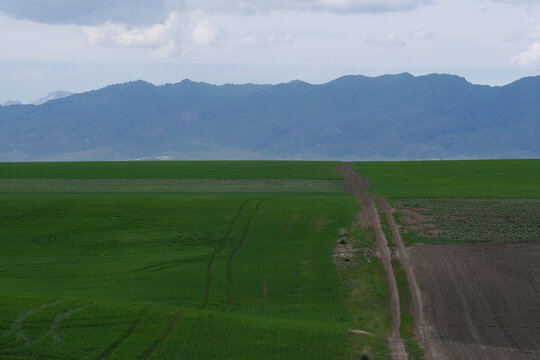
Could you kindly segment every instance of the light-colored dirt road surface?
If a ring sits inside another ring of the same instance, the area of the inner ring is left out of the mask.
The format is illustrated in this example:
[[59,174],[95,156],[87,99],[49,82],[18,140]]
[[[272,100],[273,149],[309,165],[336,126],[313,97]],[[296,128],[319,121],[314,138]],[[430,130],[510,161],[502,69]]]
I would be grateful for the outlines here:
[[440,358],[440,354],[436,353],[436,349],[431,345],[432,341],[430,337],[430,327],[426,322],[424,312],[424,305],[422,299],[422,294],[413,268],[410,261],[407,248],[406,248],[402,239],[400,230],[394,219],[392,209],[388,203],[381,197],[376,197],[381,209],[388,221],[391,230],[393,241],[396,247],[397,257],[401,266],[406,273],[407,281],[410,287],[414,310],[415,330],[416,339],[421,347],[424,351],[424,358],[428,360]]
[[524,360],[540,359],[540,243],[476,243],[453,245],[418,245],[408,248],[409,255],[413,269],[424,292],[425,304],[424,312],[425,320],[430,326],[430,336],[431,343],[437,354],[437,359]]
[[342,164],[335,167],[336,172],[344,176],[347,181],[347,188],[348,192],[355,196],[358,201],[362,204],[362,209],[366,214],[371,226],[374,230],[376,235],[376,251],[386,272],[388,280],[391,298],[392,329],[389,341],[389,345],[391,352],[391,356],[393,360],[404,360],[408,358],[403,341],[400,336],[400,327],[401,321],[400,314],[399,295],[396,280],[392,269],[391,260],[391,253],[388,247],[386,239],[382,230],[380,220],[374,202],[369,196],[367,187],[368,183],[366,179],[361,177],[353,171],[351,164]]

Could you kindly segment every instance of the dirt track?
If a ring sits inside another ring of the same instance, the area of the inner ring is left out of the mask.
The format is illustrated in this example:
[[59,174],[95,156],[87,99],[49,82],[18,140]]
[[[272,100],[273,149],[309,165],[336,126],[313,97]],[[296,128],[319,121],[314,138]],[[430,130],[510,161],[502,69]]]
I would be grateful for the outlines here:
[[413,268],[410,261],[408,253],[401,236],[400,230],[393,217],[392,209],[388,203],[381,197],[377,197],[377,200],[388,221],[391,231],[393,240],[396,247],[397,256],[400,263],[407,276],[407,281],[410,287],[414,310],[415,330],[416,339],[421,347],[424,351],[424,359],[429,360],[438,358],[438,354],[434,353],[427,324],[426,323],[424,313],[424,306],[422,300],[422,294]]
[[425,319],[430,326],[429,337],[438,359],[476,359],[481,360],[540,359],[540,243],[476,243],[455,245],[417,245],[408,249],[414,271],[425,292]]
[[[407,275],[413,300],[415,323],[415,336],[425,353],[425,359],[524,360],[540,359],[540,242],[518,243],[484,243],[449,245],[417,245],[408,248],[404,246],[398,225],[394,221],[390,205],[383,198],[376,198],[388,220],[396,248],[396,254]],[[390,253],[375,206],[367,191],[368,181],[355,173],[350,164],[336,166],[336,171],[348,179],[348,189],[362,204],[377,237],[377,250],[387,273],[390,286],[392,315],[392,335],[390,340],[393,359],[408,358],[398,333],[400,324],[399,299],[394,275],[390,266]]]
[[400,327],[401,321],[400,312],[399,295],[396,281],[391,264],[391,252],[387,245],[386,239],[382,230],[380,220],[374,203],[369,196],[367,188],[368,183],[367,179],[360,177],[352,168],[352,164],[342,164],[335,167],[336,172],[344,176],[348,182],[347,187],[348,192],[354,195],[358,201],[362,204],[362,211],[365,211],[370,223],[376,234],[376,250],[387,275],[389,285],[391,300],[392,326],[391,335],[389,341],[389,345],[392,355],[392,360],[400,360],[408,358],[403,341],[400,336]]

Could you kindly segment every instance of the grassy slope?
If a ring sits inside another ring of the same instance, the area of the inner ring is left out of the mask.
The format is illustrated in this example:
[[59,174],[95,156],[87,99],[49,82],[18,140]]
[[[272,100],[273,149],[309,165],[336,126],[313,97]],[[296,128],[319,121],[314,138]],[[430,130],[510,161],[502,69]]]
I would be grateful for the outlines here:
[[[352,197],[343,193],[263,194],[259,193],[217,194],[38,194],[13,194],[0,194],[0,269],[0,357],[8,359],[87,358],[133,359],[151,351],[150,358],[297,359],[342,359],[348,357],[348,336],[352,316],[331,255],[338,229],[348,225],[358,206]],[[267,163],[259,167],[261,173],[244,171],[243,175],[259,178],[297,177],[287,162],[282,171],[278,163]],[[332,164],[307,164],[296,172],[307,178],[332,178]],[[74,178],[78,171],[90,173],[81,163],[63,165]],[[2,175],[9,179],[30,170],[20,168]],[[225,170],[221,175],[234,176],[243,165],[234,164],[237,168]],[[206,163],[200,165],[204,170],[190,169],[196,178],[209,169]],[[377,349],[384,349],[385,338],[372,342]]]
[[379,195],[389,198],[540,198],[540,159],[532,160],[485,160],[451,161],[377,162],[360,162],[355,165],[355,171],[370,180],[370,191]]

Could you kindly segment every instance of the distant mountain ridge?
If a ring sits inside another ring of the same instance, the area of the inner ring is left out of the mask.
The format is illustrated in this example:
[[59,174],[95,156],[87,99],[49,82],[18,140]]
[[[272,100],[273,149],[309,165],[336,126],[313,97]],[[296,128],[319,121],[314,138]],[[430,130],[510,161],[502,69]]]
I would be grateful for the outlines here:
[[179,83],[156,86],[141,80],[120,84],[47,102],[41,105],[19,105],[0,108],[0,161],[37,160],[86,160],[163,159],[391,159],[512,158],[540,157],[540,76],[524,78],[502,87],[474,85],[455,75],[435,74],[416,77],[405,73],[377,77],[345,76],[317,86],[297,80],[276,85],[214,85],[186,80]]
[[[73,95],[75,93],[63,91],[54,91],[49,93],[45,96],[31,103],[33,105],[41,105],[49,101],[58,99]],[[2,106],[23,105],[20,101],[14,100],[10,100],[1,105]]]
[[75,93],[59,90],[61,91],[54,91],[49,93],[45,96],[37,100],[32,103],[34,105],[41,105],[49,101],[63,98],[69,96],[73,95]]

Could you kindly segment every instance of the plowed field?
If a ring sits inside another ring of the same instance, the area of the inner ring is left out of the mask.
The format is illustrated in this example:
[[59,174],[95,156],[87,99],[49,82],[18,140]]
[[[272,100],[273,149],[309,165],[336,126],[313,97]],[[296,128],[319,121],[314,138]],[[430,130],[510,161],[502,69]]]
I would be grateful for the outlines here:
[[433,354],[435,359],[476,359],[480,360],[515,359],[540,359],[540,243],[476,243],[455,245],[416,245],[408,249],[414,271],[423,291],[424,311]]

